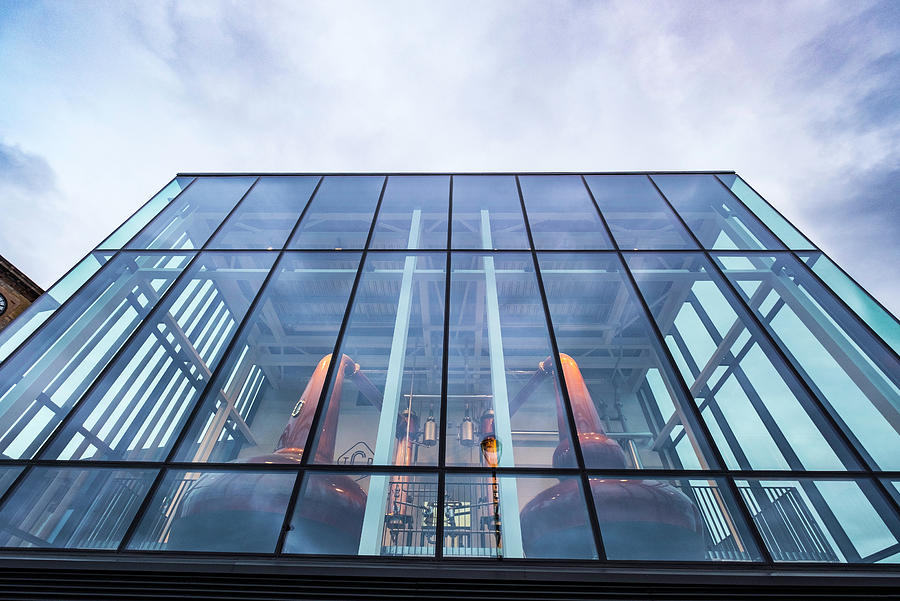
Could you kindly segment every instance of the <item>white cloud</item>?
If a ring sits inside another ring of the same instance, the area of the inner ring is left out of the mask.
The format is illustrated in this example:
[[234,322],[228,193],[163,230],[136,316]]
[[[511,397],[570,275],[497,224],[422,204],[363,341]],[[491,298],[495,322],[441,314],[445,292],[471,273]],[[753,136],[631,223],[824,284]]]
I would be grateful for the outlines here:
[[[736,169],[896,312],[900,307],[899,245],[894,234],[900,217],[886,184],[898,172],[900,113],[880,98],[897,94],[900,42],[896,5],[835,2],[702,3],[462,2],[397,3],[161,2],[98,4],[82,3],[26,4],[8,12],[0,25],[1,131],[5,143],[45,159],[57,176],[57,190],[28,196],[5,195],[0,250],[43,285],[53,280],[177,171],[450,170],[545,170]],[[865,214],[844,208],[851,197],[865,204]]]

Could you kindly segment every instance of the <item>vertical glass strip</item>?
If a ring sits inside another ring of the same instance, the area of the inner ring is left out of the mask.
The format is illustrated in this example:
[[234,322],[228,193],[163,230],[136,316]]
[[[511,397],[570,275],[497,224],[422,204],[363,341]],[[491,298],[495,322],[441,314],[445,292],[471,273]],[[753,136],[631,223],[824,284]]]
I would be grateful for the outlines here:
[[798,253],[798,255],[815,274],[845,303],[864,321],[893,349],[895,353],[900,354],[900,322],[873,299],[870,295],[843,272],[840,268],[821,252]]
[[729,174],[717,176],[732,192],[742,202],[790,249],[801,250],[815,250],[815,246],[759,195],[736,174]]
[[449,205],[449,176],[391,176],[388,181],[375,226],[371,247],[375,249],[446,249]]
[[112,253],[98,252],[93,252],[80,262],[3,329],[0,333],[0,364],[39,327],[46,321],[92,276],[110,259]]
[[521,206],[514,176],[454,176],[453,207],[452,248],[457,249],[483,249],[483,230],[489,232],[493,249],[529,249]]
[[524,202],[535,246],[539,250],[568,249],[609,249],[613,247],[608,237],[596,208],[588,193],[580,176],[569,175],[559,176],[540,176],[520,176]]
[[133,236],[145,226],[195,179],[191,177],[176,177],[164,188],[118,228],[98,246],[98,250],[113,250],[123,248]]
[[294,249],[360,249],[364,248],[375,210],[384,182],[384,176],[325,176],[317,194],[311,201],[301,222],[288,247]]

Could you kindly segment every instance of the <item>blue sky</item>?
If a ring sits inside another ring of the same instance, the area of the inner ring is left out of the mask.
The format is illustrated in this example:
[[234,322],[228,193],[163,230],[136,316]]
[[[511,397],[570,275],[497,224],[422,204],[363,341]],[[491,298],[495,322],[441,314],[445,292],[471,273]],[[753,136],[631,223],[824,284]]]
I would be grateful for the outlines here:
[[896,314],[900,305],[900,2],[527,2],[163,2],[0,2],[0,253],[47,287],[178,171],[576,170],[735,169]]

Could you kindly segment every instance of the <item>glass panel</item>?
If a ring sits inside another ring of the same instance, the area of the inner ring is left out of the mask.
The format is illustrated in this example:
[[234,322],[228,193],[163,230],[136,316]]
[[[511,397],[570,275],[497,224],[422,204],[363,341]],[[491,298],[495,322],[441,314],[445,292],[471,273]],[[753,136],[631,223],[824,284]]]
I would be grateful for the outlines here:
[[237,342],[228,357],[215,385],[209,390],[177,457],[181,461],[299,462],[308,434],[360,259],[359,253],[322,253],[288,252],[284,256]]
[[577,477],[538,477],[483,475],[447,475],[444,511],[444,557],[488,557],[566,559],[597,559],[597,554],[589,521],[581,480]]
[[733,197],[723,185],[712,175],[653,175],[653,180],[704,247],[723,250],[736,249],[779,249],[783,246],[756,218],[749,210]]
[[629,255],[627,261],[692,394],[729,468],[736,469],[838,469],[857,466],[823,415],[760,333],[739,302],[711,272],[712,268],[702,255],[666,253],[661,255]]
[[296,233],[289,243],[289,248],[330,249],[364,249],[374,212],[384,183],[384,176],[326,176],[309,206]]
[[437,476],[433,474],[373,474],[308,472],[304,475],[301,489],[284,546],[284,553],[342,555],[420,556],[434,557],[435,549],[435,520],[437,513]]
[[128,545],[128,549],[141,550],[196,551],[243,553],[270,553],[274,552],[284,521],[296,474],[292,472],[239,471],[169,471],[165,476]]
[[736,482],[742,498],[773,559],[777,562],[822,562],[871,564],[900,562],[900,520],[872,481],[864,480],[800,480],[749,480]]
[[90,254],[67,273],[46,292],[37,299],[4,328],[0,332],[0,363],[6,359],[17,347],[41,325],[92,276],[108,261],[111,255],[107,253],[95,252]]
[[135,515],[156,475],[156,470],[101,468],[93,469],[34,467],[3,505],[0,515],[0,546],[95,549],[116,549]]
[[257,249],[280,249],[295,225],[308,201],[319,179],[313,176],[286,176],[284,177],[262,177],[242,201],[208,245],[208,248]]
[[735,505],[735,501],[724,483],[715,479],[650,479],[594,477],[590,481],[605,551],[608,558],[618,560],[713,561],[760,561],[761,557],[750,532]]
[[840,269],[837,265],[820,252],[814,253],[800,253],[800,257],[816,275],[824,281],[826,285],[874,330],[896,353],[900,354],[900,322],[882,307],[863,289],[844,273]]
[[[437,440],[440,424],[445,276],[446,255],[442,254],[413,255],[371,252],[367,258],[341,348],[341,362],[332,379],[316,438],[314,463],[396,465],[435,465],[437,461]],[[303,410],[314,412],[315,406]]]
[[783,349],[817,395],[853,435],[877,465],[884,469],[900,470],[900,362],[895,355],[865,329],[805,268],[802,263],[786,252],[772,255],[718,256],[716,260],[750,307]]
[[696,428],[687,403],[677,385],[677,376],[664,357],[631,286],[626,282],[617,258],[611,254],[588,253],[570,254],[540,254],[539,261],[555,334],[562,361],[564,377],[573,411],[586,466],[592,468],[702,469],[708,466],[708,444]]
[[128,248],[171,249],[194,249],[202,247],[211,235],[255,181],[255,177],[203,177],[197,179],[188,189],[169,205],[142,231],[128,244]]
[[529,249],[529,244],[514,176],[454,176],[453,181],[453,208],[452,247],[464,249]]
[[807,239],[736,174],[717,176],[732,192],[740,200],[774,233],[778,236],[787,247],[793,249],[814,250],[815,246]]
[[195,179],[191,177],[176,177],[114,232],[96,248],[101,249],[120,249],[139,231],[190,184]]
[[0,497],[2,497],[22,471],[25,468],[21,466],[2,466],[0,469]]
[[585,178],[598,205],[619,247],[623,249],[691,249],[697,247],[690,236],[647,177],[643,175],[613,175],[611,176],[589,176]]
[[538,250],[555,249],[608,249],[612,247],[596,209],[580,177],[571,175],[563,176],[524,176],[520,177],[525,206],[535,246]]
[[480,446],[483,441],[499,441],[499,466],[538,466],[575,467],[576,463],[553,364],[550,342],[531,255],[454,253],[452,261],[450,311],[447,439],[446,456],[448,465],[488,465]]
[[386,249],[407,249],[446,248],[447,242],[447,223],[449,203],[449,176],[390,176],[388,180],[383,200],[379,212],[371,247]]
[[151,310],[192,258],[193,254],[143,254],[122,252],[111,261],[58,311],[39,334],[26,342],[0,369],[0,452],[6,458],[30,458],[56,427]]
[[202,253],[159,308],[151,315],[94,388],[77,407],[72,418],[43,454],[43,458],[143,461],[159,461],[165,458],[195,400],[204,388],[275,258],[275,253],[207,253]]

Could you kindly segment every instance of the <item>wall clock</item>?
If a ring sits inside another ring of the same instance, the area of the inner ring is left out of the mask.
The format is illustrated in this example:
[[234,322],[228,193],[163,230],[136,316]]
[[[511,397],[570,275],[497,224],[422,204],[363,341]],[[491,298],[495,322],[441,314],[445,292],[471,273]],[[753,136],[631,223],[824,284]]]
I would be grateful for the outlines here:
[[1,294],[0,295],[0,315],[4,314],[7,308],[7,301],[5,297]]

